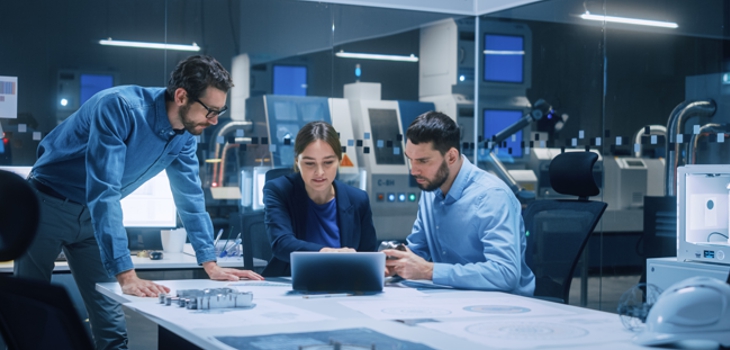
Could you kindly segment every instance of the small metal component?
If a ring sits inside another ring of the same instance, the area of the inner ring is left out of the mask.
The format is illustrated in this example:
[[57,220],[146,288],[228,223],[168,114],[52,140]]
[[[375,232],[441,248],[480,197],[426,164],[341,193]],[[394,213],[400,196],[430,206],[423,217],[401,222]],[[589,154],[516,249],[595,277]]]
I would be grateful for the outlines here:
[[170,305],[174,302],[178,307],[182,307],[192,310],[205,310],[219,308],[237,308],[250,307],[252,304],[253,294],[250,292],[240,292],[232,288],[212,288],[210,289],[198,289],[178,290],[175,297],[168,295],[164,295],[165,305]]

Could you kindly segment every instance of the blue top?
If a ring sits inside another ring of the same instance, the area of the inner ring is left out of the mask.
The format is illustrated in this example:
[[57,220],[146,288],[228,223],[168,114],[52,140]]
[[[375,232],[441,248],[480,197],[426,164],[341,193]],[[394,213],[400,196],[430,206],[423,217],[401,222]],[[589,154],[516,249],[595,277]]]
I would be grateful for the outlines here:
[[308,204],[307,230],[305,231],[304,240],[309,242],[318,243],[330,248],[340,248],[340,232],[337,223],[337,217],[336,198],[326,203],[320,205],[308,198]]
[[196,253],[198,263],[215,260],[212,222],[205,209],[204,196],[200,180],[196,138],[188,132],[176,133],[169,122],[165,101],[165,89],[134,86],[119,86],[99,92],[82,105],[80,109],[56,127],[40,142],[37,152],[38,158],[31,173],[36,179],[73,201],[87,205],[90,211],[95,236],[100,248],[102,262],[111,276],[134,268],[129,252],[127,234],[123,224],[120,200],[160,172],[166,169],[177,209]]
[[[327,246],[321,243],[306,240],[309,217],[309,197],[306,191],[304,183],[299,173],[294,173],[286,176],[282,176],[269,181],[264,185],[265,222],[266,230],[271,241],[273,257],[262,274],[266,277],[281,276],[287,276],[291,274],[289,264],[291,251],[318,251]],[[368,195],[364,191],[335,180],[333,184],[335,189],[336,222],[339,230],[339,246],[352,248],[358,251],[377,251],[377,240]]]
[[470,163],[468,159],[462,156],[463,164],[448,193],[444,196],[440,188],[430,192],[422,191],[417,217],[411,233],[407,238],[411,250],[423,258],[434,262],[433,283],[467,289],[492,290],[527,296],[533,296],[536,279],[524,259],[526,244],[520,203],[503,181]]

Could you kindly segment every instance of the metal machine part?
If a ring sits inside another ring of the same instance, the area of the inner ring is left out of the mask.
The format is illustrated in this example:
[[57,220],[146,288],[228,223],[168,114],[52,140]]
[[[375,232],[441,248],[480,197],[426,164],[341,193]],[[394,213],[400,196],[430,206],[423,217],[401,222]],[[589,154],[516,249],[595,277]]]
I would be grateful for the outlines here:
[[253,293],[249,292],[240,292],[232,288],[212,288],[208,289],[198,289],[178,290],[175,296],[169,294],[161,293],[158,296],[159,303],[168,306],[174,304],[178,306],[193,310],[205,310],[221,308],[245,308],[252,307]]
[[[677,180],[676,175],[677,167],[680,165],[681,143],[677,142],[676,138],[684,129],[684,125],[690,117],[708,117],[713,116],[716,110],[716,104],[712,99],[705,101],[685,101],[676,106],[670,115],[667,125],[667,129],[668,136],[667,141],[668,145],[667,150],[667,161],[665,165],[666,195],[671,196],[676,196],[676,186]],[[672,150],[668,147],[673,145]]]
[[517,197],[522,203],[535,199],[535,192],[524,190],[510,174],[498,158],[493,151],[499,144],[517,132],[522,130],[533,122],[538,120],[552,112],[552,107],[545,101],[540,98],[534,105],[529,112],[516,122],[501,131],[490,140],[486,140],[489,151],[488,157],[493,165],[493,169],[499,178],[503,180],[510,187]]
[[640,145],[638,149],[634,151],[634,157],[638,158],[642,157],[641,137],[646,134],[646,129],[648,126],[650,135],[663,135],[666,139],[667,132],[667,128],[662,125],[647,125],[637,131],[634,135],[634,144]]
[[[240,190],[236,181],[231,187],[231,185],[226,186],[225,174],[227,154],[230,149],[239,147],[239,144],[244,144],[251,143],[251,137],[242,137],[253,129],[251,121],[234,121],[232,120],[216,129],[215,133],[211,137],[211,141],[212,155],[205,161],[211,164],[212,168],[208,184],[211,190],[211,196],[215,199],[236,199],[240,198]],[[235,142],[231,143],[226,136],[236,131]]]
[[693,164],[697,163],[697,153],[700,139],[702,139],[702,137],[706,137],[710,134],[718,134],[727,132],[726,126],[720,124],[714,123],[710,123],[704,125],[699,128],[699,133],[693,134],[690,140],[689,145],[690,146],[687,152],[687,164]]

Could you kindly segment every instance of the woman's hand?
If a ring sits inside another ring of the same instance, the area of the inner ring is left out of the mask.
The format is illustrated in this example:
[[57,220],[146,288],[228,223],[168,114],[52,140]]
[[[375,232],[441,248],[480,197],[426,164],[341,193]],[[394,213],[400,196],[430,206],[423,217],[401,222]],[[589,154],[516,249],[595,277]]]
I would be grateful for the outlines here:
[[356,250],[352,248],[345,247],[339,248],[334,248],[324,247],[326,248],[322,248],[319,252],[356,252]]

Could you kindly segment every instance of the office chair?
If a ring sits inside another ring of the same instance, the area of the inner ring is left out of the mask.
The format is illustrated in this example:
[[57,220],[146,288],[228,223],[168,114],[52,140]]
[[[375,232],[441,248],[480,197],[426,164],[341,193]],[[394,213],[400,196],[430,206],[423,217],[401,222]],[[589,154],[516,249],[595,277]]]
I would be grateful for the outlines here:
[[[255,258],[270,261],[273,255],[270,240],[266,231],[264,220],[264,210],[237,214],[233,216],[231,224],[236,232],[238,227],[242,233],[242,240],[244,261],[244,269],[254,270],[253,259]],[[265,182],[292,173],[294,169],[290,168],[276,168],[268,170],[265,175]]]
[[[73,349],[93,349],[92,343],[66,290],[62,287],[45,282],[7,276],[1,276],[0,281],[0,333],[9,349],[46,349],[50,348]],[[35,237],[40,215],[39,203],[34,192],[25,180],[13,173],[0,170],[0,261],[14,260],[21,256],[28,248]]]
[[254,270],[254,258],[261,259],[267,261],[271,260],[272,254],[270,241],[266,232],[264,221],[264,211],[253,211],[255,212],[237,213],[231,216],[231,225],[234,229],[233,232],[242,232],[243,257],[244,269],[250,270]]
[[568,304],[570,286],[577,263],[596,225],[608,205],[603,202],[588,200],[588,197],[598,195],[599,191],[593,176],[593,166],[598,158],[597,154],[590,152],[565,152],[553,159],[549,167],[549,177],[552,188],[560,194],[580,197],[576,199],[538,200],[531,203],[523,210],[523,215],[527,243],[525,260],[536,276],[535,297]]
[[286,168],[274,168],[267,171],[265,175],[265,182],[267,182],[274,179],[279,177],[284,176],[291,174],[294,170],[290,167]]

